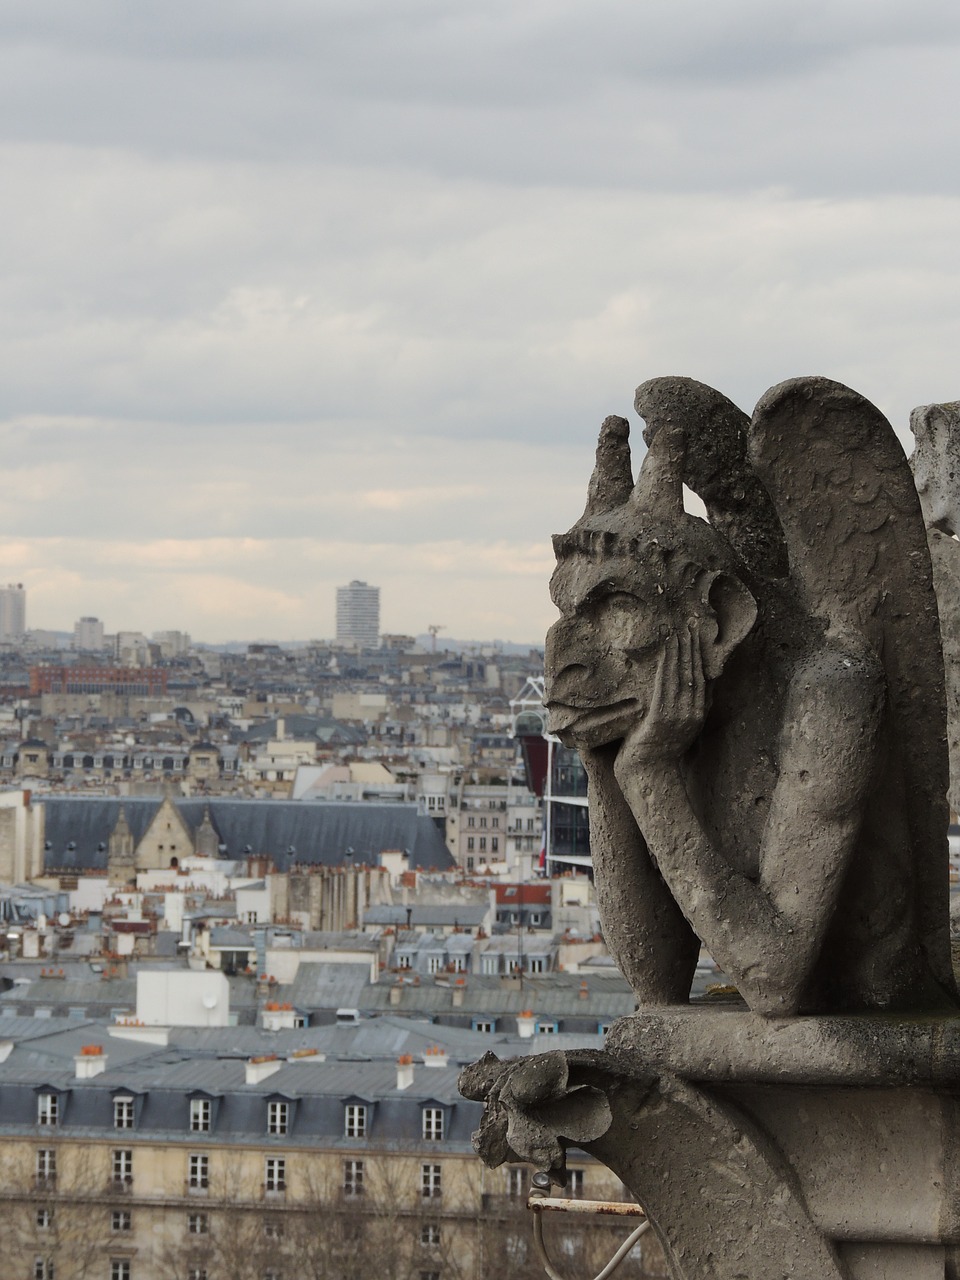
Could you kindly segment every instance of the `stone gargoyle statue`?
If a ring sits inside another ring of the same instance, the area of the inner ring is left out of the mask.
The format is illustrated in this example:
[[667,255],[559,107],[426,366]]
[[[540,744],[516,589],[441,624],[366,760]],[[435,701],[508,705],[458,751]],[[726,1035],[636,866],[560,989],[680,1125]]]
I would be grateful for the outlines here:
[[910,460],[926,525],[940,618],[945,674],[950,771],[949,804],[955,812],[960,811],[960,543],[957,539],[960,534],[960,401],[926,405],[915,408],[910,415],[910,426],[917,443]]
[[[701,941],[731,978],[751,1010],[765,1015],[956,1007],[948,938],[943,675],[937,612],[924,525],[910,468],[890,424],[872,404],[851,389],[818,376],[784,382],[763,395],[751,420],[719,392],[690,379],[674,377],[645,382],[635,395],[649,450],[634,481],[625,419],[611,416],[603,423],[585,512],[569,532],[556,537],[552,595],[561,615],[547,636],[545,698],[553,733],[579,751],[588,774],[592,859],[604,936],[642,1007],[687,1001]],[[702,498],[710,522],[684,512],[683,485]]]
[[[944,675],[931,561],[920,503],[928,421],[918,421],[918,487],[891,426],[873,405],[843,385],[816,376],[781,383],[762,397],[751,419],[715,390],[687,378],[660,378],[640,386],[635,399],[649,450],[635,479],[624,418],[605,419],[583,517],[554,541],[557,563],[550,588],[561,615],[547,636],[545,699],[553,733],[580,753],[587,771],[593,866],[604,938],[636,994],[639,1009],[611,1026],[603,1050],[558,1051],[500,1063],[491,1053],[463,1072],[460,1089],[486,1107],[474,1145],[488,1165],[523,1159],[563,1185],[567,1147],[581,1147],[615,1171],[643,1206],[675,1280],[927,1280],[960,1277],[960,1023],[949,947]],[[688,1001],[701,941],[735,983],[747,1006]],[[708,521],[685,512],[684,485],[703,501]],[[946,519],[931,495],[926,505],[933,530]]]

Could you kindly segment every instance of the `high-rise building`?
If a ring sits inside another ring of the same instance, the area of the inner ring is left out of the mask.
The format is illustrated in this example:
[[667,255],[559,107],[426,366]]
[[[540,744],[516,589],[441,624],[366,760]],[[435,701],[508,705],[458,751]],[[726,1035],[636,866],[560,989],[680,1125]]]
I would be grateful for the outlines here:
[[75,650],[87,652],[97,652],[104,649],[104,623],[96,617],[84,616],[75,622],[73,630],[73,642],[72,646]]
[[183,656],[191,649],[191,638],[189,634],[178,630],[153,631],[152,637],[153,643],[159,645],[162,658],[166,660],[174,659]]
[[23,640],[25,632],[25,588],[21,582],[0,588],[0,642],[17,643]]
[[372,649],[379,646],[380,589],[354,579],[348,586],[338,587],[336,594],[336,642],[343,646]]

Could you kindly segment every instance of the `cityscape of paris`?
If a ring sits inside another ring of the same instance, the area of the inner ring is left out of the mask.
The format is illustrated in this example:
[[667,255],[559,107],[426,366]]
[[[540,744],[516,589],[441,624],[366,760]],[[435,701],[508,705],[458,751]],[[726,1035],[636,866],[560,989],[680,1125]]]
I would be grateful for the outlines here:
[[[811,372],[864,390],[911,452],[910,410],[957,399],[960,278],[955,78],[960,12],[944,0],[809,3],[528,0],[338,0],[146,5],[10,0],[0,11],[1,185],[0,302],[0,1234],[5,1274],[32,1280],[526,1280],[544,1275],[528,1207],[534,1169],[512,1153],[487,1169],[473,1145],[484,1107],[457,1087],[461,1071],[479,1060],[600,1049],[613,1022],[634,1013],[638,999],[607,948],[593,876],[587,772],[577,751],[549,731],[543,701],[554,535],[578,521],[603,419],[628,419],[635,466],[646,451],[634,388],[656,375],[687,375],[719,388],[748,413],[768,385]],[[598,1275],[629,1231],[617,1215],[559,1212],[543,1228],[551,1255],[569,1279]],[[570,1143],[565,1198],[623,1209],[635,1198],[604,1163]],[[679,1264],[653,1231],[636,1239],[616,1273],[625,1280],[666,1280]],[[705,948],[691,987],[698,1001],[737,994]]]

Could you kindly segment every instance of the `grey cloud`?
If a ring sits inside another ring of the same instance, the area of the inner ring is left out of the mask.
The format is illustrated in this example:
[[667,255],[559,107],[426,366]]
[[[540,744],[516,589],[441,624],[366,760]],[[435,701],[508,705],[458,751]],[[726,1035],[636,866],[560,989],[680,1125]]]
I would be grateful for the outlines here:
[[[656,373],[686,373],[716,385],[747,409],[772,382],[807,371],[840,378],[871,396],[903,431],[912,404],[956,397],[959,186],[949,159],[960,141],[954,86],[960,11],[944,2],[746,0],[463,4],[428,0],[287,0],[123,5],[36,2],[0,6],[0,461],[5,473],[0,568],[32,585],[36,623],[63,624],[56,610],[129,612],[112,625],[180,625],[206,633],[264,634],[255,612],[278,610],[288,634],[325,634],[328,589],[345,573],[392,585],[411,612],[390,625],[408,630],[445,602],[516,635],[537,635],[549,607],[525,608],[549,558],[548,535],[577,517],[597,424],[607,412],[630,414],[633,386]],[[472,574],[485,600],[468,599]]]
[[[670,2],[522,5],[502,1],[478,7],[444,3],[230,4],[147,6],[10,5],[0,23],[0,115],[7,139],[130,148],[156,155],[395,166],[516,185],[568,183],[712,190],[785,183],[798,191],[943,189],[942,148],[911,147],[905,135],[954,134],[951,88],[960,12],[942,0],[911,6],[889,3],[790,3],[744,0],[719,5]],[[913,82],[914,92],[898,96],[897,84]]]

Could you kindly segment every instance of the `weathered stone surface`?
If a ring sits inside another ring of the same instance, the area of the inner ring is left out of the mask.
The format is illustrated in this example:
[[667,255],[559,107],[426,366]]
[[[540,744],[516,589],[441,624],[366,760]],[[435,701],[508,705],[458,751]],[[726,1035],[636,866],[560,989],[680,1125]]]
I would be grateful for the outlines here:
[[[742,1009],[684,1008],[642,1011],[613,1025],[604,1052],[553,1053],[501,1063],[491,1054],[463,1074],[463,1092],[488,1104],[488,1116],[474,1141],[487,1164],[527,1158],[562,1183],[565,1151],[571,1145],[584,1147],[617,1173],[644,1206],[678,1280],[763,1280],[783,1276],[825,1280],[888,1277],[909,1280],[956,1275],[945,1268],[960,1247],[960,1018],[901,1019],[871,1016],[765,1019]],[[569,1058],[566,1074],[557,1059]]]
[[[612,1026],[604,1052],[553,1053],[503,1064],[489,1054],[461,1077],[464,1093],[487,1104],[475,1145],[488,1164],[524,1158],[562,1184],[568,1146],[582,1146],[618,1173],[646,1210],[676,1280],[960,1280],[960,1016],[948,942],[943,665],[927,535],[911,473],[889,423],[856,392],[818,377],[785,382],[763,396],[751,420],[717,392],[687,378],[646,382],[636,393],[649,450],[634,482],[625,419],[604,421],[584,516],[554,542],[558,563],[550,588],[562,615],[546,639],[547,702],[552,730],[580,752],[588,774],[593,864],[604,935],[638,997],[638,1011]],[[917,477],[934,554],[956,571],[957,457],[956,406],[934,406],[915,415]],[[734,981],[744,1001],[689,1005],[688,994],[701,939]],[[683,513],[682,483],[703,497],[710,523]],[[960,613],[943,625],[960,642]]]
[[927,531],[940,618],[945,674],[950,773],[948,796],[951,808],[960,812],[960,542],[955,538],[960,532],[960,401],[918,407],[911,412],[910,425],[917,443],[911,461]]
[[[546,700],[554,733],[581,752],[590,782],[591,845],[604,937],[644,1006],[685,1000],[701,940],[734,980],[751,1009],[768,1015],[871,1009],[956,1007],[948,941],[942,664],[926,537],[911,473],[895,435],[883,416],[856,392],[821,378],[797,379],[764,395],[750,423],[719,393],[685,378],[647,382],[637,393],[651,443],[637,481],[633,482],[625,419],[604,421],[584,516],[554,542],[558,560],[551,591],[562,616],[547,635]],[[703,491],[711,524],[683,513],[680,482]]]

